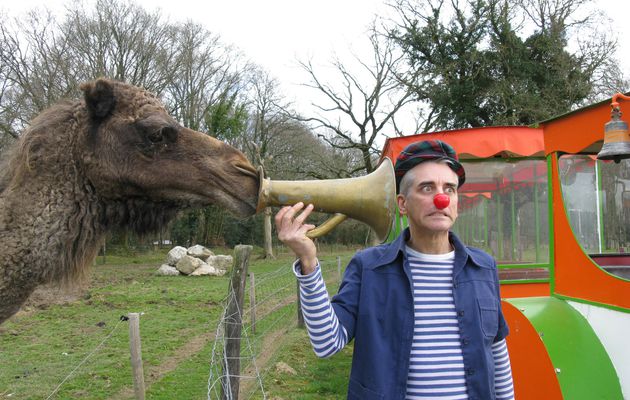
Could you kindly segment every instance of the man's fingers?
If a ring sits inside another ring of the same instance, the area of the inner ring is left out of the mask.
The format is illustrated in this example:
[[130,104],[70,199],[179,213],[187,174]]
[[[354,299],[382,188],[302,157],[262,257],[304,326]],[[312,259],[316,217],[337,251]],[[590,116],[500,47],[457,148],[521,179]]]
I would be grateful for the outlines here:
[[303,237],[307,231],[313,229],[314,225],[309,224],[305,226],[304,222],[313,210],[314,206],[310,204],[305,208],[303,212],[298,215],[294,219],[294,216],[304,208],[304,202],[300,202],[292,206],[285,206],[275,216],[276,229],[278,233],[278,236],[281,241],[290,240],[291,237]]
[[288,206],[285,206],[281,208],[275,216],[275,223],[278,230],[281,227],[282,221],[285,215],[290,209],[292,207]]
[[279,229],[287,225],[292,223],[293,215],[303,207],[303,203],[298,203],[293,206],[286,206],[281,209],[276,215],[275,219],[278,230]]
[[316,226],[312,224],[305,224],[301,226],[298,232],[305,234],[309,231],[315,228],[316,228]]
[[284,215],[283,218],[283,222],[292,222],[294,217],[304,206],[303,202],[299,202],[294,205],[289,207],[287,211]]
[[286,206],[281,209],[276,216],[276,222],[281,222],[282,224],[289,223],[293,224],[293,222],[298,223],[296,224],[301,225],[312,211],[314,207],[310,203],[303,212],[294,219],[294,216],[304,207],[304,203],[299,202],[292,206]]
[[313,211],[314,207],[312,204],[309,204],[300,215],[295,218],[295,222],[296,222],[301,225],[302,224],[303,224],[306,219],[310,214]]

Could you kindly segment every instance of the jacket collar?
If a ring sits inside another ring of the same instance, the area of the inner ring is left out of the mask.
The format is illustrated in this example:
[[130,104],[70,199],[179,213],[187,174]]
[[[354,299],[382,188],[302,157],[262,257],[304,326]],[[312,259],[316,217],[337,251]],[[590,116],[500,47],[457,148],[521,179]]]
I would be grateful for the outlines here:
[[[464,262],[469,259],[477,266],[482,267],[488,263],[483,258],[480,253],[471,251],[453,232],[449,232],[449,240],[453,245],[455,249],[456,255],[456,263],[457,261],[458,254],[462,255],[463,261]],[[463,254],[465,254],[467,258],[463,258]]]
[[[410,233],[409,228],[405,228],[397,238],[387,246],[379,259],[375,262],[374,267],[389,264],[396,260],[399,256],[404,257],[406,244],[410,237]],[[455,250],[455,258],[454,263],[455,267],[454,274],[455,275],[461,270],[468,260],[472,261],[472,263],[478,266],[483,266],[483,260],[480,260],[476,253],[472,253],[454,233],[449,230],[449,239]]]

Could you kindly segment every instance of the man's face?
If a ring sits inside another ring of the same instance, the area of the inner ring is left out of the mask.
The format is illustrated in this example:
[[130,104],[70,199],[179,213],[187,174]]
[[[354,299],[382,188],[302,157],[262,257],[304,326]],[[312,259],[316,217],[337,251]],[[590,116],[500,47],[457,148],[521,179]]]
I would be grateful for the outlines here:
[[[409,225],[419,233],[436,233],[447,232],[453,225],[458,215],[458,198],[457,193],[458,179],[457,175],[447,164],[430,161],[425,161],[407,172],[407,175],[411,174],[412,184],[406,195],[400,194],[396,197],[401,215],[407,215]],[[439,209],[433,204],[434,195],[443,193],[449,196],[450,200],[449,206],[443,209]]]

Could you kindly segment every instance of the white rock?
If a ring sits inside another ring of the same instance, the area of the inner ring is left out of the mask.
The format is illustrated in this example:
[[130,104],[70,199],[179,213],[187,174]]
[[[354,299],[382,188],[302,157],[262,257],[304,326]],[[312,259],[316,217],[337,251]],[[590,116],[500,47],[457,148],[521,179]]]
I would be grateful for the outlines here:
[[217,270],[213,267],[205,263],[203,263],[203,264],[190,274],[190,276],[213,275],[217,275]]
[[232,267],[233,261],[233,257],[228,255],[218,255],[214,256],[211,256],[206,259],[206,263],[218,269],[226,271]]
[[174,267],[170,265],[166,264],[162,264],[158,270],[156,272],[157,275],[171,276],[172,275],[181,275],[181,273]]
[[205,247],[200,245],[195,245],[187,249],[187,254],[190,256],[198,258],[203,260],[210,256],[214,256],[214,253]]
[[184,255],[177,263],[175,267],[182,273],[186,275],[190,274],[203,264],[203,261],[197,258],[188,255]]
[[284,362],[277,362],[275,366],[277,371],[281,373],[289,374],[293,375],[297,375],[297,372],[290,366]]
[[185,255],[187,254],[187,250],[185,247],[179,246],[175,246],[177,247],[172,248],[167,255],[166,265],[167,264],[173,266],[175,266],[180,259]]

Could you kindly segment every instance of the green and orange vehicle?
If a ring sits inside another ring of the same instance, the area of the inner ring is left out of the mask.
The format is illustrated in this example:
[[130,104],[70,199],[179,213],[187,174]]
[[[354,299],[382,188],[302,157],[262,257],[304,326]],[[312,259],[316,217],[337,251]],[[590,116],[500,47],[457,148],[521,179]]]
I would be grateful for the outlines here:
[[[536,127],[490,127],[430,133],[387,139],[382,156],[394,160],[402,149],[411,142],[430,138],[444,140],[456,149],[465,168],[467,179],[459,194],[459,218],[453,230],[469,245],[483,249],[495,257],[499,266],[503,309],[510,328],[508,342],[517,399],[572,399],[630,399],[630,158],[630,154],[621,154],[604,161],[597,157],[604,144],[604,127],[612,116],[609,99],[541,123]],[[630,150],[630,138],[626,129],[625,133],[614,132],[613,145]],[[407,222],[397,216],[390,237],[394,237]]]

